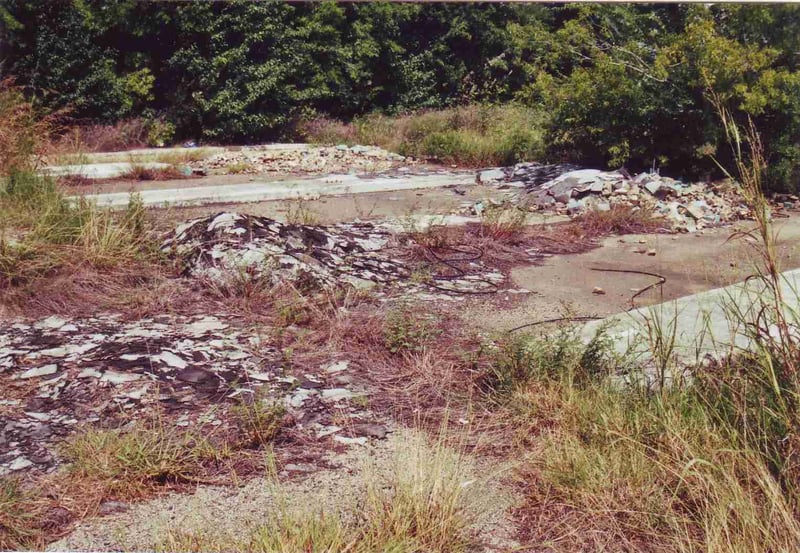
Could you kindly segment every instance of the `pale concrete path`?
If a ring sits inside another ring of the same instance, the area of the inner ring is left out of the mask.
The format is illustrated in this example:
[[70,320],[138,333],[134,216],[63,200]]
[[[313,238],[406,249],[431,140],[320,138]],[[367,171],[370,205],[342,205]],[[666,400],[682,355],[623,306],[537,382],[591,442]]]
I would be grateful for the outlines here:
[[[754,278],[748,281],[680,298],[676,300],[634,310],[587,323],[581,329],[580,334],[584,343],[588,343],[601,328],[606,328],[606,334],[612,341],[616,352],[632,354],[645,361],[666,359],[683,364],[696,364],[709,355],[717,359],[752,349],[754,345],[746,328],[746,324],[755,322],[762,308],[770,303],[762,280]],[[782,273],[781,288],[787,317],[796,326],[800,321],[800,268]],[[672,347],[658,347],[656,337],[663,336],[663,343],[675,342]],[[760,322],[773,333],[772,320]]]
[[[274,182],[251,182],[243,184],[216,186],[143,190],[138,192],[144,205],[150,207],[173,207],[192,206],[216,203],[239,203],[295,199],[305,199],[337,195],[435,188],[451,185],[465,186],[475,183],[475,173],[469,172],[420,175],[406,175],[394,177],[360,178],[354,175],[331,175],[310,179],[287,180]],[[124,207],[129,203],[130,192],[118,192],[86,195],[86,199],[94,201],[101,207]],[[73,201],[79,197],[72,196]]]
[[168,163],[152,162],[133,163],[127,162],[108,162],[106,163],[96,163],[69,165],[50,166],[43,169],[43,173],[53,176],[78,176],[90,179],[104,179],[117,178],[125,175],[130,172],[135,166],[153,170],[164,169],[171,167]]

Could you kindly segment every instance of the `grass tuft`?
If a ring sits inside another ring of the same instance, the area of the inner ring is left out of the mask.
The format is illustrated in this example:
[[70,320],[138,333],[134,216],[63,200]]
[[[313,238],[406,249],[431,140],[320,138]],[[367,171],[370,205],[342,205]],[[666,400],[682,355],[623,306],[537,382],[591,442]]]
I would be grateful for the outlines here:
[[143,496],[156,485],[185,482],[195,473],[200,463],[207,458],[209,451],[205,440],[167,427],[159,422],[137,424],[126,430],[89,429],[75,436],[64,444],[62,453],[72,476],[92,483],[103,488],[105,495],[121,498],[134,498]]
[[247,400],[243,400],[235,406],[232,413],[238,427],[244,436],[247,444],[254,447],[267,445],[274,441],[281,429],[286,411],[284,407],[278,404],[270,402],[258,396]]

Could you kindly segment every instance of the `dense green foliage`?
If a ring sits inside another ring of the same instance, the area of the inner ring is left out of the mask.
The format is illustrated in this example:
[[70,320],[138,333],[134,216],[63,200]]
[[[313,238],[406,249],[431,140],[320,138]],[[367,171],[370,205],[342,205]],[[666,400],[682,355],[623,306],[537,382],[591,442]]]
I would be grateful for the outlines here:
[[541,124],[550,157],[599,166],[625,166],[637,170],[655,166],[673,174],[696,176],[715,170],[708,156],[721,142],[721,132],[706,96],[711,85],[741,118],[752,117],[761,131],[770,157],[770,183],[777,188],[795,188],[800,151],[800,74],[798,66],[800,7],[789,5],[600,5],[442,4],[222,2],[158,3],[129,0],[64,0],[53,2],[5,0],[0,8],[3,71],[14,77],[44,108],[68,108],[75,119],[107,123],[134,116],[173,123],[177,136],[212,141],[255,141],[291,135],[298,121],[320,115],[345,119],[377,111],[390,114],[475,103],[523,102],[547,115]]

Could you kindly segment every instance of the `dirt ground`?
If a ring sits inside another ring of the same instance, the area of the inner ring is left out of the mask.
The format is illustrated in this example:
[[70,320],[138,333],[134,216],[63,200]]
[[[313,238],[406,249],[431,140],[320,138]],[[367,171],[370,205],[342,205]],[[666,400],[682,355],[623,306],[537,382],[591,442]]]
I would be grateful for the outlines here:
[[[466,299],[450,308],[469,331],[500,332],[540,320],[568,316],[605,316],[631,309],[633,295],[664,277],[665,282],[636,298],[637,308],[738,282],[753,274],[758,252],[746,238],[734,238],[735,234],[753,228],[750,221],[732,225],[688,234],[651,234],[606,237],[586,253],[551,256],[511,268],[506,289],[524,289],[530,293],[501,292],[500,298],[483,296]],[[324,467],[278,466],[278,484],[260,475],[235,487],[200,486],[194,493],[165,495],[137,504],[125,504],[121,512],[109,516],[89,518],[67,537],[49,546],[50,550],[152,549],[162,544],[167,531],[242,533],[285,505],[333,511],[357,507],[363,494],[366,471],[391,472],[393,461],[413,439],[415,430],[400,430],[400,424],[387,440],[371,441],[344,454],[331,452]],[[165,231],[186,220],[225,211],[235,211],[278,219],[328,224],[358,220],[403,220],[413,215],[465,213],[475,201],[506,198],[510,191],[487,186],[456,187],[363,194],[298,201],[265,202],[151,210],[158,227]],[[507,461],[471,456],[465,480],[482,499],[472,530],[483,538],[486,551],[518,551],[517,534],[509,514],[516,500],[504,477]],[[134,191],[156,188],[230,185],[258,179],[247,175],[227,175],[163,182],[113,182],[73,186],[73,193]],[[800,215],[778,220],[779,254],[785,270],[800,267]],[[563,222],[566,217],[534,215],[528,221],[535,233],[549,224]],[[269,177],[276,181],[297,176]]]
[[[631,307],[631,298],[637,291],[658,281],[656,277],[637,274],[596,271],[602,269],[642,271],[661,275],[667,280],[662,286],[651,289],[635,299],[637,308],[740,282],[754,272],[754,263],[758,262],[757,253],[748,239],[732,237],[739,230],[750,230],[753,223],[742,222],[735,225],[706,230],[692,234],[662,234],[615,236],[604,239],[598,248],[582,254],[554,256],[542,264],[518,267],[512,270],[511,275],[516,285],[533,292],[511,309],[498,310],[493,307],[473,306],[464,316],[465,321],[474,321],[485,329],[505,330],[530,322],[569,315],[580,316],[604,316],[625,311]],[[784,271],[800,267],[800,217],[796,215],[776,222],[779,241],[779,253]],[[604,294],[593,293],[596,287],[602,288]],[[654,250],[656,255],[647,255],[649,250]]]

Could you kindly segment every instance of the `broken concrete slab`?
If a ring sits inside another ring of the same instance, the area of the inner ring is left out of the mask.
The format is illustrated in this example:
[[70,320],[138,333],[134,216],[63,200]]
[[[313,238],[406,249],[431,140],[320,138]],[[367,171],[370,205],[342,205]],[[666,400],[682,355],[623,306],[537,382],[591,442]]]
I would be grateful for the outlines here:
[[[236,327],[231,320],[209,316],[162,315],[130,322],[110,313],[93,317],[67,321],[43,320],[28,324],[21,321],[0,324],[0,385],[11,400],[0,401],[0,476],[13,472],[54,470],[60,461],[58,444],[80,428],[96,425],[114,429],[135,420],[159,415],[161,423],[183,426],[234,425],[229,410],[245,397],[254,397],[257,391],[260,398],[288,405],[291,415],[302,424],[330,424],[334,416],[362,414],[365,408],[345,400],[366,393],[352,382],[327,382],[333,376],[321,368],[318,374],[307,374],[304,382],[320,386],[323,391],[294,389],[284,370],[285,359],[279,348],[263,342],[261,330]],[[56,366],[41,352],[59,346],[67,352]],[[347,374],[348,363],[338,365],[337,375]],[[76,330],[66,333],[59,331],[67,323]]]
[[336,146],[327,146],[304,144],[271,144],[265,145],[246,146],[238,149],[221,152],[201,160],[191,162],[190,167],[204,173],[227,173],[229,167],[236,167],[236,172],[250,174],[277,173],[375,173],[402,166],[414,165],[415,160],[386,150],[376,146],[352,145],[340,144]]
[[533,163],[523,163],[503,169],[507,178],[492,182],[502,189],[508,181],[523,182],[526,190],[511,200],[533,209],[575,215],[587,210],[599,210],[606,211],[618,206],[634,209],[644,208],[652,212],[655,217],[664,219],[664,227],[682,231],[694,232],[710,225],[750,218],[750,212],[735,185],[704,183],[685,184],[673,179],[654,173],[642,173],[632,178],[626,171],[603,171],[595,169],[582,169],[568,165],[540,165]]

